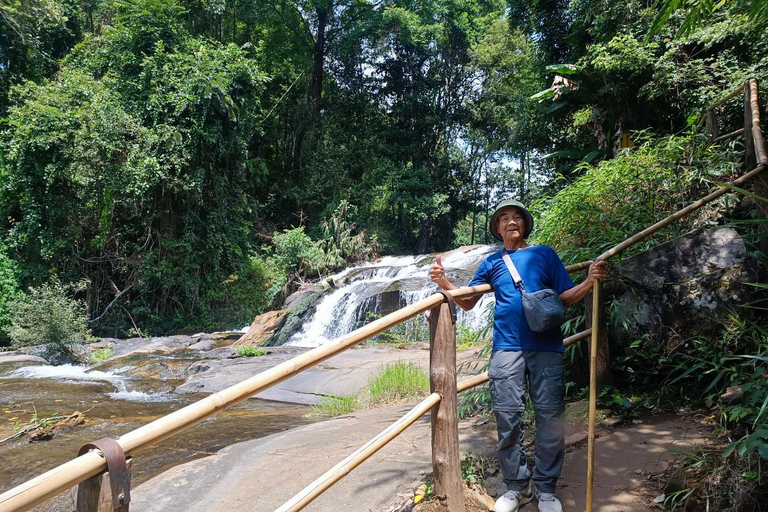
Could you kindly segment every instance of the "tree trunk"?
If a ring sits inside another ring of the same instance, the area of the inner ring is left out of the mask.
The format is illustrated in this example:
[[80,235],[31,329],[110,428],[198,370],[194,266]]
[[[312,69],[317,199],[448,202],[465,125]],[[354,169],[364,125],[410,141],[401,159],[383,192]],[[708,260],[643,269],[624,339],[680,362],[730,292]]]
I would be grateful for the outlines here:
[[425,254],[429,251],[430,243],[430,222],[428,218],[423,220],[422,219],[420,233],[416,243],[415,252],[417,254]]
[[320,128],[319,121],[323,88],[324,62],[326,47],[326,30],[328,23],[330,10],[328,5],[316,9],[317,19],[318,25],[313,54],[313,65],[310,83],[310,101],[313,132],[312,147],[312,153],[317,149]]

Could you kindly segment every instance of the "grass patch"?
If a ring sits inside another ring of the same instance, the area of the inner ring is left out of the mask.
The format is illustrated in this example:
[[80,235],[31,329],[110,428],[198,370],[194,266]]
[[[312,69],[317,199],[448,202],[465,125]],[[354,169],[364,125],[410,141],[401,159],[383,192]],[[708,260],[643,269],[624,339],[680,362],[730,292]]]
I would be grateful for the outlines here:
[[329,394],[321,399],[319,404],[312,406],[312,412],[307,416],[316,416],[333,417],[347,414],[359,409],[399,401],[426,396],[429,389],[429,379],[426,371],[414,363],[399,362],[382,365],[376,374],[368,380],[367,386],[359,393],[348,395],[335,395]]
[[384,403],[425,396],[429,389],[429,379],[427,373],[416,364],[399,361],[395,363],[390,363],[382,366],[377,374],[368,380],[367,390],[372,404]]
[[318,416],[333,417],[348,414],[359,408],[359,399],[357,394],[343,395],[339,396],[333,395],[324,396],[319,404],[312,406],[312,411],[308,416]]
[[87,359],[88,365],[95,365],[107,360],[114,355],[114,349],[110,347],[104,347],[104,348],[93,351],[88,355]]
[[238,355],[242,357],[249,357],[262,356],[267,355],[267,351],[261,348],[257,348],[252,346],[241,346],[235,350]]

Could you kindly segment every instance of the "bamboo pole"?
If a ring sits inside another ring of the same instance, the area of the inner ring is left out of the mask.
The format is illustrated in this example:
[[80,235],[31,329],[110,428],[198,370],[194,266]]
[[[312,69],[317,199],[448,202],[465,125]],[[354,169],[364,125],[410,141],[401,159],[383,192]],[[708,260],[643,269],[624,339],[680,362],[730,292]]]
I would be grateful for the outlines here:
[[740,85],[730,93],[726,96],[717,101],[711,105],[708,109],[709,110],[716,108],[732,98],[740,94],[743,90],[743,85]]
[[[716,108],[732,98],[736,96],[741,93],[744,89],[743,83],[733,91],[723,98],[717,101],[708,107],[707,110],[711,110]],[[700,127],[705,121],[706,117],[701,117],[697,123],[697,127]]]
[[[314,481],[275,511],[276,512],[294,512],[302,509],[333,485],[344,477],[396,437],[434,406],[439,400],[439,393],[433,393],[396,422],[391,425],[371,440]],[[483,384],[489,380],[488,373],[486,372],[462,380],[457,383],[457,392],[459,393]],[[564,339],[564,346],[568,346],[585,338],[591,334],[591,328]]]
[[[692,203],[686,207],[658,222],[629,238],[598,256],[595,260],[606,260],[622,252],[632,245],[636,243],[694,211],[732,190],[731,186],[737,186],[742,184],[763,171],[768,163],[767,162],[760,165],[751,171],[732,181],[729,186],[725,186],[720,188],[701,199]],[[566,271],[573,272],[588,268],[592,261],[587,261],[567,266]]]
[[589,414],[588,439],[588,455],[586,507],[586,512],[592,512],[594,473],[594,453],[595,433],[596,411],[597,389],[597,358],[599,334],[599,321],[601,294],[601,281],[597,280],[594,282],[593,295],[592,324],[590,355],[590,391]]
[[438,393],[433,393],[415,407],[399,420],[391,425],[363,446],[325,473],[280,507],[274,512],[293,512],[301,510],[334,484],[344,477],[400,434],[409,426],[440,402],[441,398]]
[[[457,387],[457,392],[460,393],[467,390],[485,383],[489,381],[488,372],[482,373],[458,382]],[[564,339],[563,343],[565,348],[581,340],[590,336],[592,332],[591,328]]]
[[758,164],[763,165],[768,164],[768,157],[766,153],[765,145],[761,131],[760,124],[759,101],[759,94],[757,81],[753,78],[749,80],[750,96],[751,120],[751,133]]
[[[126,455],[133,455],[164,439],[188,428],[244,400],[392,327],[405,321],[441,303],[444,299],[442,295],[435,294],[375,321],[365,326],[252,377],[121,436],[118,440]],[[94,452],[89,452],[3,493],[0,497],[0,512],[22,512],[107,469],[105,460]],[[465,297],[492,291],[491,285],[461,288],[450,292],[454,297]]]
[[721,135],[713,140],[712,142],[715,143],[725,140],[729,138],[741,135],[744,133],[744,128],[740,128],[740,129],[734,131],[723,135]]

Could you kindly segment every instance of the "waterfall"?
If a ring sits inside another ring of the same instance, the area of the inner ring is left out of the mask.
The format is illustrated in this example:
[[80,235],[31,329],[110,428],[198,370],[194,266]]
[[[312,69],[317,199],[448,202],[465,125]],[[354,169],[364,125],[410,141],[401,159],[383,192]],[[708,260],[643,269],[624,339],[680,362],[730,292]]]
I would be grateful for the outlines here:
[[[389,313],[425,298],[439,289],[429,278],[429,269],[434,263],[434,255],[419,255],[420,256],[385,257],[375,262],[363,264],[346,269],[331,278],[338,287],[320,301],[311,317],[306,318],[302,329],[293,335],[288,341],[289,345],[314,347],[345,334],[371,321],[374,317]],[[457,286],[466,286],[483,260],[489,255],[499,250],[499,246],[487,246],[483,245],[457,249],[442,255],[442,262],[449,280]],[[490,304],[494,302],[493,294],[486,294],[472,311],[466,312],[459,308],[457,321],[475,329],[481,328],[487,321],[484,314]]]

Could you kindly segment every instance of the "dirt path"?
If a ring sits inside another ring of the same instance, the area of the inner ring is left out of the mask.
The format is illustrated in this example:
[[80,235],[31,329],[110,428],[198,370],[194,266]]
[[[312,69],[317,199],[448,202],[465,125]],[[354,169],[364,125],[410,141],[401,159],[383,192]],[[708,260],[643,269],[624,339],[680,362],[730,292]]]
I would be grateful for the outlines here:
[[[176,511],[203,512],[272,511],[314,479],[383,429],[407,410],[405,405],[366,411],[228,447],[213,456],[178,466],[138,487],[133,496],[135,508],[147,512]],[[647,474],[662,471],[672,455],[669,450],[685,450],[704,439],[694,422],[682,416],[648,418],[643,424],[629,426],[603,435],[596,444],[595,510],[599,512],[638,511],[648,510],[656,489],[648,486]],[[412,491],[431,472],[429,424],[425,417],[305,509],[314,512],[408,510],[404,505],[412,502]],[[584,511],[586,468],[586,447],[577,447],[566,455],[565,468],[559,493],[566,511]],[[492,425],[479,425],[463,422],[460,429],[462,451],[485,457],[493,455],[495,436]],[[527,505],[523,510],[536,510],[535,505]]]
[[[595,448],[595,468],[594,509],[598,512],[629,512],[650,510],[653,498],[659,494],[658,482],[648,479],[648,475],[655,475],[667,469],[667,462],[674,458],[676,453],[690,450],[705,441],[705,434],[698,423],[689,416],[674,416],[647,417],[642,424],[620,428],[598,439]],[[567,454],[558,493],[566,511],[581,511],[585,509],[587,451],[585,447]],[[531,505],[522,510],[536,510],[535,506]]]

